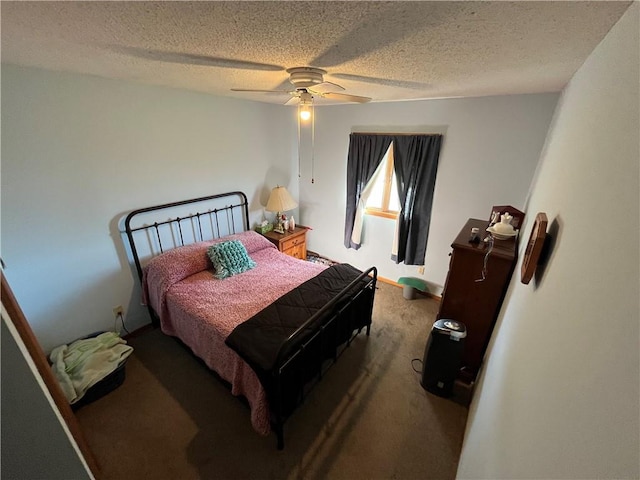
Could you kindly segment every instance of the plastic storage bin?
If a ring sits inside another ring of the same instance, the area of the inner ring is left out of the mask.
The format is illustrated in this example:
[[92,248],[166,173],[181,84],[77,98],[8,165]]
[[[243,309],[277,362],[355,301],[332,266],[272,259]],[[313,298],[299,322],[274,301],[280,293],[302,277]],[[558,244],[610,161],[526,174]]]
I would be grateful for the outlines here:
[[[123,384],[126,374],[125,368],[128,358],[124,359],[116,369],[101,380],[89,388],[81,399],[71,405],[72,412],[101,398],[114,390]],[[81,338],[83,339],[95,337],[103,333],[103,331],[99,331]]]

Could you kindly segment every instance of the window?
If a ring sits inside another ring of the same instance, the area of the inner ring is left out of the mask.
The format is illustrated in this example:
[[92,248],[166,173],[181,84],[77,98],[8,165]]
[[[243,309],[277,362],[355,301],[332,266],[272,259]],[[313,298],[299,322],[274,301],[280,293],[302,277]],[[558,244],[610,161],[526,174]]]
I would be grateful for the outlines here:
[[[396,219],[396,233],[390,257],[397,263],[403,262],[407,265],[423,265],[428,235],[435,180],[442,137],[440,134],[403,134],[393,135],[385,134],[351,133],[347,165],[347,190],[345,210],[345,230],[344,243],[345,247],[357,250],[361,247],[363,219],[368,206],[373,213],[375,208]],[[398,214],[399,206],[397,200],[401,196],[412,195],[408,205],[403,205],[402,216]],[[369,202],[372,192],[377,185],[379,193]],[[398,182],[394,178],[393,171],[398,173]],[[393,190],[397,185],[400,196]]]
[[391,143],[378,168],[380,170],[375,173],[372,179],[374,183],[371,193],[366,203],[365,210],[366,214],[392,219],[396,219],[399,215],[400,207],[396,176],[394,171],[393,152],[393,143]]

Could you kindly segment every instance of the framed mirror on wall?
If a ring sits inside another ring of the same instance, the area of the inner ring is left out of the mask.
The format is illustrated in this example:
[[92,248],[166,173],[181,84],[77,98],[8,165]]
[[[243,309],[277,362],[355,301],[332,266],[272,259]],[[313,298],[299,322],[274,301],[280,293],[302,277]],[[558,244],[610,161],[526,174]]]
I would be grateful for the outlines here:
[[547,235],[546,233],[548,220],[545,212],[539,212],[536,216],[524,254],[521,269],[521,283],[528,284],[534,275],[540,260]]

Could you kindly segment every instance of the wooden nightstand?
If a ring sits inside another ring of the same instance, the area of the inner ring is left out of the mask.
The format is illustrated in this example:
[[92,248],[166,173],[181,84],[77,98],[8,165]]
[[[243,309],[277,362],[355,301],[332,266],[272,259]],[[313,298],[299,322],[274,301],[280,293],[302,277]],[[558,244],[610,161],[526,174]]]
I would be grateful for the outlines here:
[[277,247],[279,251],[296,258],[306,260],[307,255],[306,248],[306,237],[307,229],[306,227],[296,226],[293,232],[287,231],[283,234],[272,231],[262,234]]

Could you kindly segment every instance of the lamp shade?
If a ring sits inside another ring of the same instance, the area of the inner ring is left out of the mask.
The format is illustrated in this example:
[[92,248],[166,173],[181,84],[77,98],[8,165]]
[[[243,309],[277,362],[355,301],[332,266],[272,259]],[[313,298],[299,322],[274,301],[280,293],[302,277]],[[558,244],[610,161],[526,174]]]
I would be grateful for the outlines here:
[[288,192],[285,187],[279,186],[273,188],[266,206],[265,209],[270,212],[283,212],[295,209],[298,205]]

